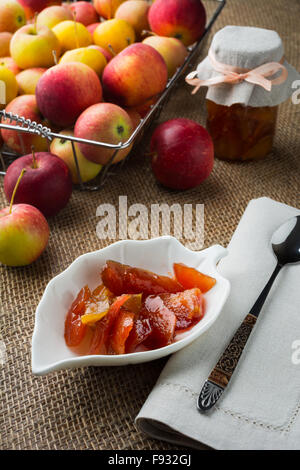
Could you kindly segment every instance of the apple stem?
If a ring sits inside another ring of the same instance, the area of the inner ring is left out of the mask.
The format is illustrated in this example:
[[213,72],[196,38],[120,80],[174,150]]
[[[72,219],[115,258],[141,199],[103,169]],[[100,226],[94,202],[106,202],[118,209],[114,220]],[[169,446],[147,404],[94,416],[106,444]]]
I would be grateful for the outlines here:
[[145,156],[148,157],[152,157],[158,154],[156,153],[158,152],[149,152],[145,153]]
[[20,182],[23,176],[27,169],[23,168],[19,176],[14,188],[10,203],[9,212],[9,214],[11,214],[14,200],[16,192],[18,188]]
[[142,30],[141,35],[142,36],[157,36],[157,34],[152,31],[148,30]]
[[31,146],[32,153],[33,163],[33,168],[36,169],[38,168],[36,159],[35,155],[35,151],[34,146]]
[[76,11],[74,11],[72,12],[74,23],[74,32],[75,36],[76,48],[79,48],[79,44],[77,28],[76,15]]
[[109,45],[107,46],[111,52],[113,56],[116,56],[117,55],[113,48],[111,44],[107,44]]
[[57,54],[55,50],[52,50],[52,53],[54,60],[55,65],[59,64],[58,63]]
[[34,33],[37,34],[37,18],[38,14],[39,13],[35,12],[34,17],[34,21],[33,25],[34,29]]

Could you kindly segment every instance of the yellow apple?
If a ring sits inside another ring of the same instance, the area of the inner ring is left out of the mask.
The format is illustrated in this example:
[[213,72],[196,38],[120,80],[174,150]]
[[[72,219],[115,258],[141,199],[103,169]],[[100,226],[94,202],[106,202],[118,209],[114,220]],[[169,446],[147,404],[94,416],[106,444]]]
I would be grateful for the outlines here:
[[17,96],[18,90],[18,85],[15,76],[12,71],[8,69],[5,65],[0,65],[0,109],[2,109]]
[[125,0],[93,0],[93,4],[98,14],[104,18],[109,19],[113,18],[117,9]]
[[[55,138],[52,142],[50,147],[51,153],[52,153],[62,159],[67,165],[70,171],[73,183],[78,185],[79,181],[77,171],[72,149],[72,145],[70,141],[63,139]],[[81,152],[77,144],[75,142],[75,149],[81,176],[82,182],[86,182],[96,177],[101,170],[102,169],[102,165],[92,162],[86,159]],[[74,136],[73,130],[65,130],[60,133],[66,135]]]
[[22,69],[38,67],[43,67],[47,68],[55,64],[53,50],[58,57],[60,53],[60,45],[58,40],[54,33],[48,27],[43,26],[38,27],[33,24],[29,24],[22,27],[14,34],[10,44],[10,50],[11,56],[19,67]]
[[80,62],[85,64],[89,66],[100,76],[102,75],[104,69],[107,64],[106,59],[102,53],[97,49],[89,47],[84,47],[67,51],[66,51],[58,63],[76,62]]
[[92,36],[83,24],[71,20],[67,20],[57,24],[52,30],[57,37],[61,46],[61,52],[63,52],[77,48],[84,47],[88,46],[92,44]]
[[15,62],[10,56],[6,57],[1,57],[0,60],[0,65],[4,65],[16,75],[21,71],[21,70]]
[[51,29],[57,24],[63,21],[69,20],[73,19],[72,13],[67,6],[59,6],[54,5],[44,9],[38,14],[37,19],[37,26],[46,26]]
[[128,22],[133,27],[138,38],[142,38],[142,32],[145,30],[149,30],[150,28],[148,21],[148,12],[151,5],[145,0],[127,0],[120,5],[115,14],[115,18],[122,19]]
[[161,55],[165,61],[168,69],[168,78],[172,77],[178,68],[183,64],[188,53],[187,49],[181,41],[175,38],[159,36],[150,36],[144,39],[143,43],[148,45],[152,47],[158,51]]
[[21,71],[19,74],[16,75],[17,84],[18,82],[19,92],[18,90],[19,95],[27,94],[31,95],[35,94],[35,91],[37,83],[40,78],[47,69],[45,68],[32,68]]
[[111,51],[116,55],[128,46],[135,42],[135,33],[133,27],[128,23],[124,20],[115,18],[110,20],[105,21],[99,24],[95,30],[93,34],[93,38],[96,45],[102,47],[111,52]]

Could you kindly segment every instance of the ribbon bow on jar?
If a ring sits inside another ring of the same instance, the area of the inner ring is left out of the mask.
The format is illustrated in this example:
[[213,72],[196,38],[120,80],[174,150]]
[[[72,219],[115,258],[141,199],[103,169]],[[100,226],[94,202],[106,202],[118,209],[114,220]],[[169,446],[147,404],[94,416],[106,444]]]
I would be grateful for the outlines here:
[[[203,86],[215,86],[224,83],[232,84],[232,85],[240,83],[244,81],[263,87],[267,91],[271,91],[273,85],[278,85],[284,82],[288,76],[288,72],[286,68],[282,63],[276,62],[270,62],[253,69],[245,69],[234,66],[227,65],[217,61],[212,51],[209,51],[208,56],[212,66],[215,71],[220,73],[222,75],[203,80],[197,78],[197,71],[191,72],[185,79],[187,83],[195,87],[191,93],[194,94]],[[267,78],[273,76],[281,70],[280,76],[272,79]]]

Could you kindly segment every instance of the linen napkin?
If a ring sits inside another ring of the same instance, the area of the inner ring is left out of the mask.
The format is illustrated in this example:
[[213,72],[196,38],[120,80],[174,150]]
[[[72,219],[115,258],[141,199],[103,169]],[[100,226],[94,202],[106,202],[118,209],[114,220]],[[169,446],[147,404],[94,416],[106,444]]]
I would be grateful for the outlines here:
[[138,428],[155,438],[199,449],[205,444],[216,449],[300,449],[300,365],[297,354],[300,341],[300,264],[285,266],[279,273],[229,385],[217,405],[207,413],[200,413],[196,408],[197,398],[204,382],[237,328],[250,309],[271,275],[276,264],[270,243],[271,236],[281,223],[293,216],[300,214],[299,210],[266,198],[260,198],[250,202],[229,245],[229,255],[219,262],[218,271],[231,282],[231,290],[228,301],[215,324],[194,343],[171,357],[136,419]]

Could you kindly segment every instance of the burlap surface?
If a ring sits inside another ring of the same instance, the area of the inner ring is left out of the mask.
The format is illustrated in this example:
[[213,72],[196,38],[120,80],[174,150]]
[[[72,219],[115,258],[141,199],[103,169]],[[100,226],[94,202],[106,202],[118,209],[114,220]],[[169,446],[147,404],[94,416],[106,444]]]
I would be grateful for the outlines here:
[[[300,109],[300,105],[296,106],[289,102],[281,106],[274,152],[264,161],[241,164],[232,164],[216,161],[213,173],[208,180],[196,189],[181,193],[169,191],[158,186],[155,181],[145,154],[150,133],[146,136],[135,155],[122,169],[121,173],[110,179],[101,191],[94,193],[74,192],[67,208],[51,221],[51,238],[48,249],[39,260],[29,267],[17,269],[0,267],[1,285],[1,335],[5,342],[7,350],[7,362],[1,370],[0,399],[0,449],[176,449],[169,444],[152,440],[137,431],[134,425],[134,418],[150,392],[165,362],[161,360],[146,364],[121,368],[89,368],[58,372],[44,377],[34,377],[31,373],[31,339],[34,323],[34,311],[48,281],[66,267],[79,255],[105,246],[110,241],[100,241],[96,235],[96,207],[103,202],[118,205],[118,195],[128,195],[128,204],[139,202],[147,205],[158,202],[205,203],[205,246],[215,243],[227,245],[249,200],[265,195],[294,206],[299,205]],[[300,70],[300,35],[299,30],[300,0],[229,0],[213,31],[228,24],[249,25],[276,29],[284,40],[287,60]],[[159,121],[177,117],[188,117],[205,124],[204,92],[200,92],[195,98],[190,96],[190,87],[183,84],[172,96]],[[6,204],[1,189],[1,203]]]

